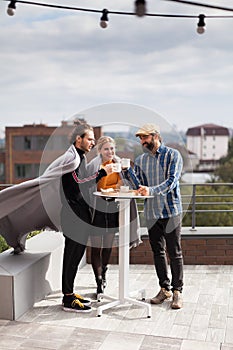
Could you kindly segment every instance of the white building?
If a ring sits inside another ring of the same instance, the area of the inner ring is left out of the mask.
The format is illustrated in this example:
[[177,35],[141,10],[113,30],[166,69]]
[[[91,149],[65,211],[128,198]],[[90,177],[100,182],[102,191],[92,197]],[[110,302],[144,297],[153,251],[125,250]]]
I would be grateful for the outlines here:
[[199,160],[198,171],[211,170],[215,169],[218,164],[219,159],[227,155],[228,151],[228,146],[230,135],[229,129],[225,127],[220,126],[213,124],[205,124],[190,128],[186,131],[187,140],[187,149],[192,152],[196,154]]

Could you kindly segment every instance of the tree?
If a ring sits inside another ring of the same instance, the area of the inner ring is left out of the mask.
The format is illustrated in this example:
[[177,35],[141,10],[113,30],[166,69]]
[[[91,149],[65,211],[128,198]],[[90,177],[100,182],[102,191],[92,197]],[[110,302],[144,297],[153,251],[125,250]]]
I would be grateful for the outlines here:
[[221,181],[226,182],[233,183],[233,157],[224,162],[224,163],[220,165],[218,169],[216,169],[215,173],[216,175]]
[[[209,186],[204,186],[198,186],[196,190],[196,226],[233,226],[233,212],[227,211],[228,210],[232,210],[232,204],[233,190],[232,186],[223,185]],[[192,222],[191,213],[189,212],[184,215],[183,222],[183,226],[191,226]],[[191,211],[192,207],[191,202],[188,209]],[[201,210],[201,212],[198,211]]]
[[220,161],[220,166],[216,169],[215,174],[221,181],[226,182],[233,183],[233,170],[232,172],[233,166],[233,140],[232,138],[229,142],[228,152],[227,156],[221,158]]

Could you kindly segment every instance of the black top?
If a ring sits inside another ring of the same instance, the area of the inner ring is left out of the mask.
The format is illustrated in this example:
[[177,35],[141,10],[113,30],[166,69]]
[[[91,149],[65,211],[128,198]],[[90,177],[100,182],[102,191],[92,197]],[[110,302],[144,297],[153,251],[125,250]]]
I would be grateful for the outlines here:
[[69,204],[70,206],[77,215],[82,216],[80,213],[83,213],[84,218],[87,218],[87,212],[89,217],[89,206],[90,202],[89,195],[89,188],[95,183],[99,181],[102,177],[107,175],[105,170],[102,169],[95,173],[90,176],[87,175],[86,165],[86,161],[85,152],[77,148],[76,149],[80,157],[80,164],[73,172],[67,173],[62,176],[62,181],[61,196],[63,205]]

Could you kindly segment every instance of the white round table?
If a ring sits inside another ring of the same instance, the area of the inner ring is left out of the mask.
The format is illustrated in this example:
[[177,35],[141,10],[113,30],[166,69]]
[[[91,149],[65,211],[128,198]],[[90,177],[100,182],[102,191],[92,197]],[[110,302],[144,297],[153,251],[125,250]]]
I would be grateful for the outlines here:
[[[151,316],[151,305],[142,301],[130,298],[129,293],[129,245],[130,223],[130,200],[138,198],[144,199],[149,198],[154,198],[151,196],[143,196],[135,195],[132,193],[127,193],[119,192],[108,194],[104,194],[101,192],[94,192],[93,194],[98,197],[113,198],[119,203],[119,269],[119,292],[118,299],[104,294],[103,297],[113,301],[103,305],[99,306],[97,309],[97,316],[100,317],[103,311],[116,306],[121,305],[128,303],[136,305],[143,307],[147,309],[147,317],[150,318]],[[145,300],[145,289],[140,290],[142,296],[142,300]]]

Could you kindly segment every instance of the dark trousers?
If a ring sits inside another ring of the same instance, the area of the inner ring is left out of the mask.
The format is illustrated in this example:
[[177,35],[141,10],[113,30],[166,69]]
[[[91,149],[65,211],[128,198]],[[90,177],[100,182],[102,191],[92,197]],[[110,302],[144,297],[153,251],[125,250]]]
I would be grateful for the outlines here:
[[[183,258],[182,254],[180,233],[181,231],[181,216],[175,216],[177,217],[163,219],[153,220],[148,220],[147,225],[149,234],[149,238],[154,257],[154,262],[157,275],[159,279],[159,283],[161,287],[170,290],[171,285],[173,291],[176,290],[182,292],[183,280]],[[167,251],[169,258],[172,278],[171,283],[168,275],[168,264],[167,260],[166,251]]]
[[[65,242],[63,258],[62,285],[62,290],[63,294],[69,294],[73,293],[74,284],[74,280],[76,276],[79,264],[84,254],[91,226],[88,224],[89,215],[89,210],[84,206],[80,208],[78,206],[77,213],[67,205],[63,205],[61,212],[61,225],[64,237],[65,237]],[[81,217],[84,218],[82,221]]]
[[62,290],[63,294],[69,294],[73,293],[74,283],[74,279],[75,279],[79,264],[84,254],[86,246],[67,237],[65,237],[65,243],[63,259],[62,283]]

